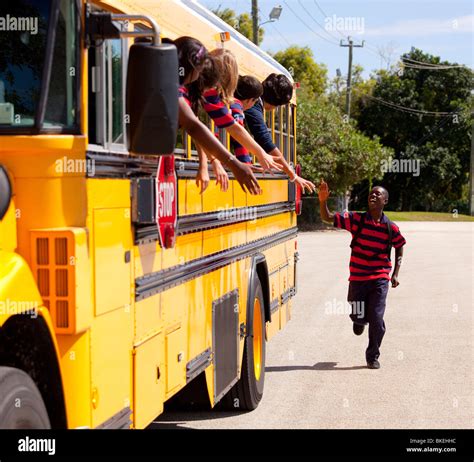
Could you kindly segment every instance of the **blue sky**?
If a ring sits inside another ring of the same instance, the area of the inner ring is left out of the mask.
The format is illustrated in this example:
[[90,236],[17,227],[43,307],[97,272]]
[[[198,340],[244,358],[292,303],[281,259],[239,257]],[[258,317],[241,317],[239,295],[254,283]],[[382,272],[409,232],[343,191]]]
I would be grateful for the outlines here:
[[[265,39],[262,45],[263,50],[274,52],[287,47],[289,43],[301,46],[310,46],[317,62],[327,64],[330,78],[336,74],[336,69],[340,68],[343,75],[347,73],[348,49],[339,46],[339,40],[349,35],[358,43],[365,39],[365,48],[355,48],[353,63],[363,65],[366,77],[371,70],[386,67],[386,62],[380,58],[378,51],[381,47],[390,62],[396,63],[400,55],[414,46],[428,53],[441,56],[442,59],[474,67],[473,46],[473,36],[474,24],[473,2],[469,0],[373,0],[369,1],[359,0],[346,1],[334,0],[259,0],[260,23],[267,20],[269,13],[274,6],[281,5],[283,9],[280,20],[272,24],[264,24]],[[199,0],[202,4],[209,8],[231,8],[239,13],[251,10],[251,0]]]

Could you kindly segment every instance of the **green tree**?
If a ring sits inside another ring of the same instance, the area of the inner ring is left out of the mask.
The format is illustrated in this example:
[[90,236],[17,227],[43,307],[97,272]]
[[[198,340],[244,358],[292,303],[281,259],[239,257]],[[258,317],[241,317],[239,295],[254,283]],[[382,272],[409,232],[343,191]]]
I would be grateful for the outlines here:
[[383,147],[380,143],[378,137],[368,137],[359,132],[353,123],[347,122],[342,111],[332,102],[325,97],[313,98],[303,94],[299,99],[298,112],[298,159],[302,166],[303,176],[308,178],[317,183],[322,177],[326,180],[334,193],[342,194],[351,189],[352,185],[366,179],[370,181],[382,177],[381,166],[381,161],[389,158],[392,153],[390,149]]
[[[381,70],[376,73],[372,96],[394,104],[423,111],[446,112],[451,114],[438,116],[415,114],[387,107],[379,101],[369,97],[359,99],[358,126],[369,136],[379,136],[383,144],[394,149],[394,157],[396,161],[408,159],[418,162],[421,170],[419,175],[390,172],[385,175],[383,182],[395,199],[394,209],[445,211],[455,208],[466,212],[467,204],[467,187],[469,167],[472,123],[471,110],[473,99],[471,95],[474,74],[469,68],[457,67],[438,69],[423,69],[406,66],[395,70]],[[410,60],[444,66],[456,66],[454,63],[444,62],[438,57],[427,54],[417,49],[413,49],[401,57]],[[354,188],[356,193],[363,185]]]
[[327,87],[327,70],[326,66],[317,63],[314,59],[312,50],[307,46],[303,47],[295,46],[291,46],[284,50],[277,52],[273,57],[291,73],[295,81],[300,82],[302,86],[306,89],[308,97],[317,96],[323,94]]
[[[253,42],[253,34],[252,19],[249,13],[242,13],[237,15],[235,11],[229,8],[222,9],[218,8],[211,11],[232,27],[247,38]],[[258,30],[258,42],[259,46],[262,42],[264,37],[264,29],[260,27]]]

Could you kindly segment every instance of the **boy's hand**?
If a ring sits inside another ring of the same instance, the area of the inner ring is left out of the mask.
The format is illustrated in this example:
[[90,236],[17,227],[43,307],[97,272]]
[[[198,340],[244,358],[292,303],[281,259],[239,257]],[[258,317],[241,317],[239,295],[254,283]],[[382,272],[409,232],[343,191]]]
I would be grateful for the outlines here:
[[327,183],[322,179],[319,185],[318,193],[319,201],[322,202],[326,202],[329,197],[329,189]]
[[397,275],[392,275],[391,279],[392,287],[392,288],[396,288],[399,284],[398,277]]

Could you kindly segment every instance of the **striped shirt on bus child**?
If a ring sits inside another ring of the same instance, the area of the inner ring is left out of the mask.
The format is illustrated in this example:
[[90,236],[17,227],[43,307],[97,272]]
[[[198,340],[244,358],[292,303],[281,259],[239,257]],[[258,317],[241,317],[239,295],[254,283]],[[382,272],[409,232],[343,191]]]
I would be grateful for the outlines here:
[[[233,149],[234,153],[238,160],[244,163],[248,164],[252,164],[252,158],[249,153],[249,151],[232,137],[231,138],[231,145]],[[230,106],[231,112],[234,120],[242,126],[244,126],[244,122],[245,118],[244,111],[242,103],[239,99],[235,98],[233,102]]]
[[[355,237],[359,228],[361,218],[365,217],[360,233],[356,238],[353,244],[350,260],[350,274],[349,281],[367,281],[381,278],[390,280],[390,274],[392,267],[390,256],[386,253],[389,246],[388,219],[383,212],[380,222],[376,223],[369,213],[349,212],[340,213],[336,212],[334,215],[334,226],[351,232],[353,238]],[[392,232],[392,246],[396,249],[402,247],[406,242],[397,225],[390,221]]]

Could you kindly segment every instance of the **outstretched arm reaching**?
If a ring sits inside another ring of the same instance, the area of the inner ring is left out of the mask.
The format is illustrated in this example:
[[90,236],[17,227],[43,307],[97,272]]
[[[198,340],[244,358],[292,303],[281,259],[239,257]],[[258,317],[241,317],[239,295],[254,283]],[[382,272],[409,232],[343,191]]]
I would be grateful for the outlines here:
[[198,142],[204,150],[219,159],[223,165],[229,167],[244,191],[248,190],[252,194],[260,194],[261,192],[258,182],[249,166],[242,163],[236,159],[233,155],[229,153],[210,131],[194,114],[183,98],[179,98],[179,125],[184,128],[193,139]]
[[327,200],[329,197],[329,191],[327,183],[322,179],[319,186],[318,194],[320,203],[320,209],[321,219],[326,222],[332,222],[334,219],[334,214],[329,211],[327,204]]

